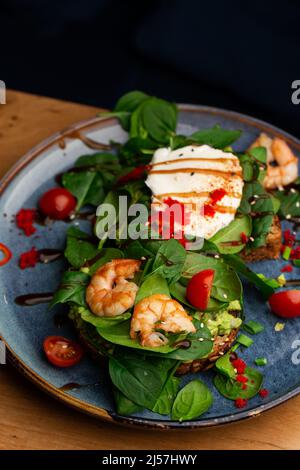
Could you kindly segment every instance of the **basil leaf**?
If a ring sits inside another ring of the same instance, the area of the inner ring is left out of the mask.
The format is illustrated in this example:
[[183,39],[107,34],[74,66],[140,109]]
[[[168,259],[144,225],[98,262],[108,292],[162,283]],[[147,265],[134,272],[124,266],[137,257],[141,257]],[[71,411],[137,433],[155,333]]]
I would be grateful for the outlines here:
[[202,381],[198,380],[193,380],[180,390],[174,402],[172,409],[172,419],[182,421],[195,419],[207,411],[211,406],[213,402],[213,397],[210,391],[207,387]]
[[125,94],[118,100],[115,106],[114,111],[121,112],[119,111],[133,112],[144,100],[148,98],[148,95],[143,92],[136,90],[137,91],[132,91]]
[[210,241],[214,243],[220,253],[225,253],[234,254],[239,252],[246,246],[241,240],[241,234],[244,233],[248,238],[251,234],[252,228],[252,224],[250,216],[245,215],[243,216],[238,216],[227,226],[217,232],[210,240]]
[[153,273],[148,276],[141,285],[137,293],[135,304],[139,303],[139,302],[145,298],[155,294],[161,294],[170,295],[168,285],[165,279],[161,275],[157,273]]
[[153,265],[153,269],[157,274],[161,274],[165,279],[168,279],[172,282],[174,282],[180,278],[186,257],[186,252],[183,246],[175,239],[171,239],[162,243],[157,252]]
[[89,241],[86,240],[90,238],[86,233],[81,231],[75,227],[70,227],[67,231],[67,241],[66,248],[64,252],[65,257],[72,266],[78,269],[86,263],[86,261],[91,259],[96,256],[98,252],[97,248]]
[[105,194],[103,186],[103,182],[102,178],[100,174],[94,171],[90,171],[74,172],[71,171],[64,174],[62,178],[62,182],[63,186],[71,192],[77,199],[77,203],[76,210],[79,210],[83,206],[87,204],[91,204],[95,206],[99,205],[102,201]]
[[139,164],[145,164],[149,163],[154,152],[157,148],[157,143],[147,137],[132,137],[120,148],[119,155],[121,160],[127,165],[131,165],[135,166]]
[[112,382],[128,399],[139,405],[149,409],[153,408],[162,392],[164,386],[168,378],[170,371],[175,367],[175,361],[166,359],[156,358],[148,356],[138,355],[136,353],[122,349],[115,356],[110,358],[109,363],[109,371]]
[[62,303],[71,302],[76,304],[80,306],[86,306],[85,295],[86,288],[90,280],[90,276],[82,272],[74,271],[66,271],[62,278],[61,285],[55,293],[52,301],[50,305],[51,307],[57,304]]
[[113,387],[113,394],[115,402],[117,413],[123,416],[131,415],[132,414],[138,412],[141,408],[141,407],[132,401],[127,398],[122,392],[115,387]]
[[157,142],[162,144],[169,143],[171,135],[175,134],[177,121],[177,109],[176,105],[167,101],[154,97],[150,97],[142,103],[140,113],[140,118],[146,131],[150,138]]
[[216,148],[222,149],[230,145],[238,139],[241,135],[241,131],[237,130],[228,130],[221,128],[218,124],[212,128],[200,130],[188,136],[188,140],[189,139],[201,145],[205,144],[210,146]]
[[238,398],[249,399],[255,396],[259,391],[262,385],[263,381],[263,376],[260,372],[255,369],[248,367],[246,367],[244,375],[248,378],[247,384],[247,388],[244,390],[241,383],[226,377],[221,374],[216,375],[214,379],[214,384],[221,395],[222,395],[231,400],[235,400]]
[[162,415],[170,415],[172,409],[173,403],[178,392],[179,385],[180,383],[180,379],[171,375],[167,380],[163,388],[161,393],[151,411],[158,413]]

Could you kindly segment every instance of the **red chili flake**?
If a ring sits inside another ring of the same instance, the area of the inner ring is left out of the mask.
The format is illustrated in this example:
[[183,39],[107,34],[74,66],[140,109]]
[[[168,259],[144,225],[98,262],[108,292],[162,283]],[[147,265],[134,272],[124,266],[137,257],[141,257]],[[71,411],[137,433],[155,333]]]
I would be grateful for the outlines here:
[[19,228],[23,230],[26,236],[29,236],[36,232],[36,228],[33,225],[34,222],[36,218],[37,211],[34,209],[21,209],[16,215],[16,223],[18,227]]
[[212,204],[216,204],[216,202],[220,201],[227,193],[225,189],[221,188],[215,190],[210,193],[210,199],[212,203]]
[[285,266],[281,269],[282,274],[283,273],[288,272],[292,272],[293,270],[293,269],[292,265],[287,265]]
[[251,384],[254,384],[255,383],[253,379],[251,380]]
[[283,238],[286,246],[292,247],[294,245],[296,237],[295,234],[292,233],[290,229],[288,229],[283,232]]
[[20,256],[19,262],[19,266],[21,269],[25,269],[31,267],[35,267],[36,264],[39,260],[39,254],[35,247],[33,247],[30,251],[22,253]]
[[232,361],[233,368],[234,367],[236,369],[238,374],[244,374],[246,367],[246,363],[241,359],[239,358]]
[[204,207],[204,216],[210,217],[214,217],[214,216],[216,212],[215,208],[210,204],[205,204]]
[[267,397],[269,395],[269,391],[266,389],[262,389],[259,391],[259,395],[263,398]]
[[243,383],[242,386],[242,390],[246,390],[248,388],[246,383]]
[[241,374],[238,374],[236,377],[236,381],[244,384],[247,382],[248,382],[248,378],[245,376]]
[[292,250],[290,255],[290,259],[300,259],[300,246],[298,246],[293,249]]
[[245,408],[243,407],[247,406],[248,401],[245,399],[241,398],[237,398],[234,403],[237,408]]
[[243,232],[240,234],[240,238],[243,244],[246,244],[248,242],[248,238],[246,234]]
[[133,181],[141,179],[146,171],[149,170],[149,165],[140,165],[128,173],[120,177],[117,182],[119,184],[125,184],[131,181]]

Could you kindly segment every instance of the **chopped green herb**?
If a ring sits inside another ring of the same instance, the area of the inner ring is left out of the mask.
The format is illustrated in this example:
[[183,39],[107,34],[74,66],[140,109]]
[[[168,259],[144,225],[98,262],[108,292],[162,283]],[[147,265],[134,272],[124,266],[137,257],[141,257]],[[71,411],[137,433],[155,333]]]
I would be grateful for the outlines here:
[[259,358],[255,359],[255,364],[258,366],[263,366],[267,365],[267,361],[268,363],[267,359],[262,357],[263,358]]
[[291,253],[291,249],[292,251],[291,247],[287,246],[284,249],[282,257],[284,258],[282,259],[289,260]]
[[245,331],[251,334],[257,334],[263,331],[264,330],[264,326],[258,322],[251,320],[247,323],[244,323],[242,327]]
[[294,258],[293,263],[296,267],[300,267],[300,259],[295,259]]
[[237,342],[242,345],[242,346],[247,347],[251,346],[253,344],[253,340],[247,336],[243,334],[240,334],[237,339]]

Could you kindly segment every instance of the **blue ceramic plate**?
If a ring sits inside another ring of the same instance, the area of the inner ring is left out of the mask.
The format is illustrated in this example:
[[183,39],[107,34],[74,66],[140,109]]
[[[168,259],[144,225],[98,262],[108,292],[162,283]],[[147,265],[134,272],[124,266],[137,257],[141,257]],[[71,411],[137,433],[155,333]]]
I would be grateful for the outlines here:
[[[122,417],[115,413],[110,385],[104,370],[87,356],[80,364],[68,369],[56,369],[46,361],[41,348],[43,340],[47,335],[64,335],[68,337],[76,337],[72,327],[66,324],[59,328],[53,319],[60,309],[49,310],[47,304],[25,307],[15,305],[14,298],[21,294],[36,292],[51,292],[58,286],[64,267],[64,261],[57,261],[48,265],[38,264],[35,268],[21,271],[18,265],[19,254],[35,246],[39,248],[64,248],[67,224],[59,221],[51,227],[38,227],[36,234],[29,238],[19,233],[12,219],[19,209],[35,207],[40,196],[48,189],[55,185],[55,175],[71,167],[78,156],[97,151],[90,148],[97,142],[107,143],[111,140],[126,141],[126,135],[115,120],[95,118],[78,124],[52,137],[28,153],[0,183],[0,212],[1,242],[10,247],[14,255],[12,260],[0,269],[0,333],[6,344],[14,364],[33,382],[58,399],[82,411],[105,420],[165,429],[179,427],[189,428],[209,426],[227,423],[258,414],[283,402],[300,392],[300,367],[292,362],[293,344],[300,336],[300,319],[288,320],[282,332],[275,332],[274,327],[278,319],[270,313],[258,293],[250,286],[245,286],[245,310],[247,319],[257,320],[265,325],[265,331],[256,337],[253,345],[242,354],[251,366],[255,357],[266,356],[269,364],[264,368],[265,386],[270,392],[267,398],[256,397],[249,402],[248,407],[241,411],[235,408],[232,402],[220,396],[212,385],[213,372],[202,373],[201,378],[208,384],[214,395],[214,403],[210,410],[199,419],[180,424],[147,410],[130,417]],[[246,116],[212,108],[183,105],[180,109],[179,133],[189,134],[200,128],[207,128],[217,124],[229,129],[241,129],[244,133],[234,148],[243,151],[262,130],[273,136],[282,136],[300,157],[300,141],[270,125]],[[254,265],[254,269],[271,277],[277,277],[283,264],[281,261],[267,261]],[[65,391],[60,388],[69,383],[77,383],[85,386],[76,389]]]

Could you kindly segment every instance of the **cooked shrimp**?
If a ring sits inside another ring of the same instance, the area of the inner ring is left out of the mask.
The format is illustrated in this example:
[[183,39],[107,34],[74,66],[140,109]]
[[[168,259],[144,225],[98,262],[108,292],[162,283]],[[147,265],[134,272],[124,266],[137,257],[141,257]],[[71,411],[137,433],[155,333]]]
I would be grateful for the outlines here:
[[107,263],[98,269],[92,277],[86,292],[86,300],[93,313],[98,316],[106,316],[110,317],[120,315],[132,307],[134,303],[138,287],[134,282],[128,282],[127,279],[132,279],[134,275],[139,269],[141,261],[129,259],[116,259]]
[[180,303],[163,294],[155,294],[141,300],[135,307],[131,322],[130,336],[133,340],[139,335],[141,346],[156,347],[164,345],[168,343],[168,339],[160,332],[155,330],[162,330],[166,332],[175,333],[185,332],[189,333],[197,331],[192,322],[192,318],[187,313]]
[[[251,146],[250,148],[261,146],[267,147],[267,173],[263,183],[264,187],[268,189],[274,189],[278,187],[285,186],[293,182],[298,176],[298,159],[284,140],[276,137],[272,139],[265,134],[262,133],[258,138]],[[276,165],[275,166],[271,165],[273,161]]]

